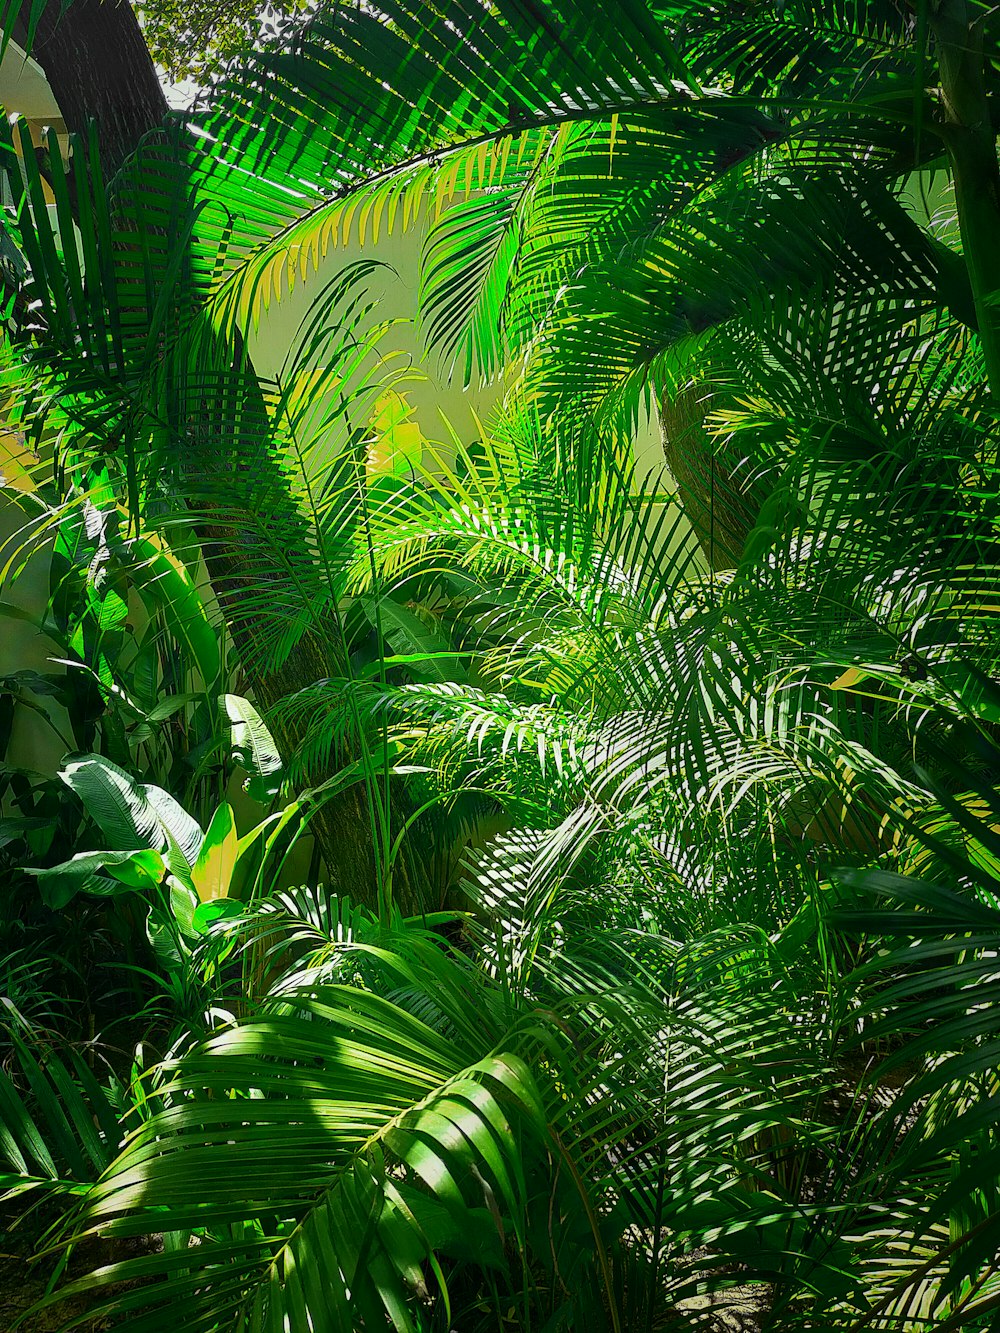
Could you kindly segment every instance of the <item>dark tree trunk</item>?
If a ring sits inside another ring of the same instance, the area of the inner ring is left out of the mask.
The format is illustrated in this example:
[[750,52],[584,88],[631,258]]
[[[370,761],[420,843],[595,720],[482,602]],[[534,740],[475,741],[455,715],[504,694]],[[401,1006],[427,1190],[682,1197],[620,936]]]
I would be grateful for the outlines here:
[[[265,674],[254,661],[251,627],[240,616],[241,593],[250,580],[257,589],[267,576],[267,544],[248,536],[255,526],[233,524],[232,512],[240,503],[259,504],[262,491],[270,504],[288,510],[291,502],[266,450],[267,415],[255,374],[237,348],[227,404],[207,405],[207,417],[193,431],[204,443],[185,459],[185,468],[198,489],[225,495],[226,522],[202,522],[198,532],[212,586],[240,657],[244,662],[251,691],[265,708],[320,678],[338,675],[344,668],[334,647],[323,649],[316,638],[298,645],[281,668]],[[50,0],[35,29],[30,52],[43,70],[70,133],[84,135],[95,121],[105,176],[110,178],[146,138],[162,126],[168,107],[137,18],[128,0],[74,0],[62,14],[59,0]],[[355,789],[319,812],[311,825],[334,884],[358,902],[372,903],[375,893],[375,863],[363,790]],[[27,46],[28,22],[34,0],[23,0],[14,38]],[[299,738],[279,723],[275,735],[286,756],[295,749]],[[232,456],[233,441],[242,446],[253,439],[255,456]],[[298,551],[304,559],[309,548],[304,538]],[[294,525],[291,510],[281,516]]]
[[719,571],[734,567],[740,560],[748,537],[756,522],[762,497],[739,476],[739,460],[718,449],[703,424],[707,409],[707,384],[690,386],[675,396],[664,396],[659,403],[661,438],[665,462],[676,484],[682,507],[701,545],[710,568]]
[[[97,124],[102,163],[108,175],[112,175],[145,135],[161,127],[168,107],[140,27],[128,0],[75,0],[61,16],[59,0],[51,0],[40,17],[29,52],[42,67],[69,131],[83,133],[92,120]],[[32,0],[24,0],[15,32],[16,39],[26,44]]]
[[965,262],[970,280],[987,375],[992,396],[1000,399],[1000,163],[997,156],[997,130],[993,121],[986,77],[987,60],[995,58],[997,29],[996,9],[986,10],[965,0],[938,0],[930,5],[930,21],[936,44],[944,116],[939,131],[947,148],[952,174]]

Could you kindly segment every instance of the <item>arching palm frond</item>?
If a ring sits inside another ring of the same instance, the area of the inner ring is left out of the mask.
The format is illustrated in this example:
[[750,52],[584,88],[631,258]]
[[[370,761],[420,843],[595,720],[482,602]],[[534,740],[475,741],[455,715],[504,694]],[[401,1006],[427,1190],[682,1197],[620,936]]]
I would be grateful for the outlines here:
[[771,300],[782,311],[791,292],[806,306],[876,298],[905,308],[908,319],[952,301],[964,313],[969,301],[949,294],[953,260],[935,246],[865,166],[853,172],[847,163],[805,169],[779,154],[762,172],[759,164],[728,174],[717,188],[646,233],[633,233],[632,243],[579,270],[548,314],[538,322],[528,365],[529,384],[549,411],[580,398],[580,373],[587,368],[583,401],[594,417],[631,435],[642,398],[684,382],[684,365],[696,360],[708,331],[747,319],[747,337],[753,337],[759,303]]
[[25,1195],[38,1195],[49,1198],[83,1196],[117,1153],[123,1133],[122,1121],[129,1110],[129,1096],[114,1079],[110,1089],[103,1087],[79,1052],[42,1051],[25,1030],[13,1037],[14,1057],[9,1072],[0,1073],[0,1097],[4,1108],[0,1183],[5,1201]]
[[[873,1327],[892,1327],[901,1315],[917,1309],[946,1329],[987,1326],[996,1303],[997,1153],[996,1025],[989,999],[996,987],[995,951],[998,925],[997,840],[995,830],[997,755],[995,744],[973,723],[965,721],[952,739],[953,752],[938,756],[950,785],[974,783],[972,790],[951,795],[944,784],[933,783],[944,808],[937,821],[910,823],[910,835],[926,872],[919,877],[874,870],[838,874],[845,899],[833,917],[839,931],[876,933],[890,946],[852,975],[861,1021],[854,1044],[868,1054],[872,1078],[897,1078],[903,1086],[882,1133],[892,1150],[886,1166],[898,1190],[923,1199],[911,1226],[916,1248],[909,1260],[882,1270],[870,1319]],[[996,708],[996,687],[981,678],[989,708]],[[983,768],[978,775],[960,755],[963,747]]]
[[[253,1326],[253,1320],[295,1318],[350,1328],[359,1315],[374,1327],[416,1328],[421,1304],[431,1319],[459,1317],[463,1266],[493,1267],[502,1286],[525,1254],[581,1285],[579,1296],[556,1277],[530,1298],[568,1315],[589,1300],[592,1326],[622,1329],[612,1277],[614,1254],[621,1254],[625,1218],[605,1215],[585,1182],[595,1169],[607,1174],[605,1190],[626,1166],[620,1155],[648,1107],[611,1101],[612,1072],[592,1062],[600,1042],[585,1037],[578,1053],[561,1028],[528,1011],[519,1017],[499,990],[484,984],[466,964],[411,941],[404,951],[344,944],[388,994],[327,984],[296,992],[285,988],[268,1013],[223,1031],[178,1060],[160,1086],[167,1106],[134,1136],[91,1196],[75,1225],[121,1236],[146,1230],[169,1192],[174,1223],[199,1229],[202,1241],[190,1251],[132,1259],[65,1289],[93,1292],[121,1278],[160,1275],[171,1280],[100,1297],[97,1307],[138,1329],[156,1326],[166,1295],[194,1328]],[[533,1195],[557,1198],[565,1219],[555,1255]],[[252,1186],[223,1159],[246,1162],[248,1152],[262,1163]],[[546,1071],[539,1085],[523,1059],[528,1055]],[[324,1256],[324,1280],[318,1281],[317,1255]]]

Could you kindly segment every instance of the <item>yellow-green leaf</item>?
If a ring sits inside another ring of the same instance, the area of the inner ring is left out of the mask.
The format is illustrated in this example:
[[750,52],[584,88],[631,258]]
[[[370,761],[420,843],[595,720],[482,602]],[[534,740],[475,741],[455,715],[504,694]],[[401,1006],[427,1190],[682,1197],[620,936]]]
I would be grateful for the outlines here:
[[191,878],[201,903],[228,896],[230,883],[238,852],[238,841],[232,808],[227,802],[222,802],[215,811],[192,871]]

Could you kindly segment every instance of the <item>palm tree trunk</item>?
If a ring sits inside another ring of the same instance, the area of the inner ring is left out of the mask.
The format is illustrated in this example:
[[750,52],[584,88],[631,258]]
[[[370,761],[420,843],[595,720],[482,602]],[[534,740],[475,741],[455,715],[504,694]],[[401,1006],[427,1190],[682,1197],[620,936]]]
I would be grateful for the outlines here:
[[741,460],[714,441],[704,424],[710,405],[710,389],[707,382],[687,386],[677,394],[664,393],[658,405],[664,461],[675,482],[685,514],[699,540],[710,568],[719,571],[734,567],[739,561],[760,509],[760,500],[753,488],[742,483],[739,475]]
[[936,39],[939,74],[945,119],[938,129],[946,145],[952,170],[963,251],[969,275],[988,380],[993,397],[1000,398],[1000,167],[997,156],[997,139],[985,82],[984,27],[996,22],[995,10],[986,11],[963,0],[939,0],[931,6],[931,26]]

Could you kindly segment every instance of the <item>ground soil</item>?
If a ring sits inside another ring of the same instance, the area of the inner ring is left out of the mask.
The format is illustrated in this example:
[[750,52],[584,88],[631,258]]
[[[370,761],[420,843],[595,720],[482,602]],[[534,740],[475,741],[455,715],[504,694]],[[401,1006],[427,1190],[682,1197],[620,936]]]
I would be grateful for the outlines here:
[[[0,1234],[0,1333],[11,1333],[16,1327],[17,1333],[57,1333],[73,1320],[83,1318],[83,1322],[74,1325],[74,1333],[104,1333],[113,1326],[110,1317],[94,1316],[87,1319],[88,1297],[77,1297],[28,1314],[46,1295],[53,1268],[52,1262],[47,1260],[30,1261],[27,1247],[21,1248],[17,1231]],[[107,1241],[93,1240],[80,1245],[74,1252],[64,1281],[70,1281],[103,1265],[147,1251],[148,1243],[141,1242],[117,1242],[113,1248]]]

